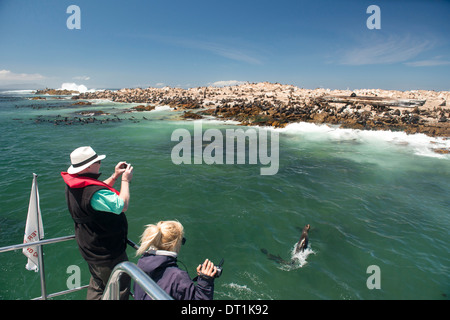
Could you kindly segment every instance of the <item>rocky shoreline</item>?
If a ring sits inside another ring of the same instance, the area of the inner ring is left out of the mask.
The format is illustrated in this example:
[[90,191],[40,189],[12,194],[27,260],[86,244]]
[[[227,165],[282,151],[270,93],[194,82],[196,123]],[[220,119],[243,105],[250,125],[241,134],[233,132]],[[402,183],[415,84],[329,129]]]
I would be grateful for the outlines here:
[[346,90],[314,89],[304,89],[289,85],[276,84],[264,82],[225,87],[202,87],[187,89],[165,87],[161,88],[147,88],[123,89],[116,91],[109,90],[83,93],[71,99],[105,99],[117,102],[143,104],[134,109],[138,111],[146,111],[158,106],[168,105],[176,110],[185,111],[182,117],[197,119],[207,116],[213,116],[221,119],[239,121],[243,125],[253,125],[283,127],[290,123],[303,121],[319,124],[330,124],[353,129],[403,131],[407,133],[422,133],[434,137],[450,137],[450,108],[447,104],[450,98],[450,92],[446,91],[439,92],[422,90],[402,91],[374,89]]
[[36,90],[35,94],[38,95],[67,95],[77,94],[81,93],[78,91],[63,89],[53,89],[45,88],[47,89],[40,90]]

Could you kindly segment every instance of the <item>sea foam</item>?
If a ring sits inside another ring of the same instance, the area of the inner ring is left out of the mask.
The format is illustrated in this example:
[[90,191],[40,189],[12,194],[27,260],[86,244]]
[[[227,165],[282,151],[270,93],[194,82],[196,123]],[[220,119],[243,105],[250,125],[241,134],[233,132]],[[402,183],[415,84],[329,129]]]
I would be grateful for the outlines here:
[[310,245],[303,251],[297,252],[296,254],[296,243],[292,248],[290,253],[291,259],[290,263],[288,264],[281,264],[279,268],[280,269],[286,271],[290,271],[295,270],[301,268],[307,264],[307,259],[310,254],[314,254],[316,253],[312,250]]
[[169,106],[163,105],[165,106],[156,106],[154,110],[151,111],[153,112],[166,111],[170,111],[175,110]]
[[421,156],[450,159],[449,155],[436,153],[435,149],[450,149],[450,139],[439,137],[430,137],[424,134],[408,134],[404,132],[396,132],[384,130],[364,130],[343,128],[333,125],[308,123],[304,122],[288,124],[285,128],[274,129],[284,134],[301,136],[303,140],[308,141],[339,143],[346,143],[371,145],[377,147],[386,147],[401,150],[410,150],[413,154]]
[[75,83],[63,83],[59,89],[57,90],[67,90],[78,91],[81,93],[90,92],[94,92],[97,90],[93,89],[88,89],[85,85],[81,84],[82,85],[78,85]]
[[11,90],[1,91],[1,94],[33,94],[37,91],[36,90],[26,89],[22,90]]

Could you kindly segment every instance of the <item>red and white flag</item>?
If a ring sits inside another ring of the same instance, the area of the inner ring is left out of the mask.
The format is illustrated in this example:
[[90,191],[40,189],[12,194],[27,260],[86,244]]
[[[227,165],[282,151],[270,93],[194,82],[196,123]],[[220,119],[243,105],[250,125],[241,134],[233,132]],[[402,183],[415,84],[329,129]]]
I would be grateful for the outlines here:
[[[33,181],[32,185],[25,231],[24,238],[24,243],[30,243],[42,240],[44,236],[44,232],[39,202],[39,195],[37,181],[37,175],[33,173]],[[31,246],[29,247],[23,248],[23,254],[28,257],[28,262],[26,265],[26,270],[33,270],[37,272],[39,268],[38,246]]]

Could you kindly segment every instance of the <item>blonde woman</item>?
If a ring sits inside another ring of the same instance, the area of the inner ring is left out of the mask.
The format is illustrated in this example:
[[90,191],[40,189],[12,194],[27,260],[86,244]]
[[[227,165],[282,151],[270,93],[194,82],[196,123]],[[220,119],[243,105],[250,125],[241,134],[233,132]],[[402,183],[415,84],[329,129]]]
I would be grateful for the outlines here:
[[[217,271],[213,263],[206,258],[205,262],[197,267],[198,280],[196,285],[190,278],[187,272],[180,269],[177,265],[177,258],[181,245],[185,242],[183,226],[177,221],[161,221],[156,224],[147,225],[145,230],[141,237],[140,246],[136,255],[142,255],[138,262],[138,266],[146,273],[164,290],[176,300],[212,300],[214,289],[214,277]],[[150,298],[139,286],[135,284],[134,289],[134,296],[136,300],[149,300]]]

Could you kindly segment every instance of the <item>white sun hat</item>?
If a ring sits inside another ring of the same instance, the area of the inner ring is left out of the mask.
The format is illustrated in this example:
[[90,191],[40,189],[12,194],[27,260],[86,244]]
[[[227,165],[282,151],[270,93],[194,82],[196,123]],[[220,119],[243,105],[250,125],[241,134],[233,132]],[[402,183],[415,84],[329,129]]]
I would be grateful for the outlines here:
[[92,164],[98,161],[105,159],[107,157],[104,155],[99,155],[89,146],[83,146],[85,147],[80,147],[76,149],[70,154],[71,164],[67,171],[70,174],[75,174],[80,172],[87,168]]

